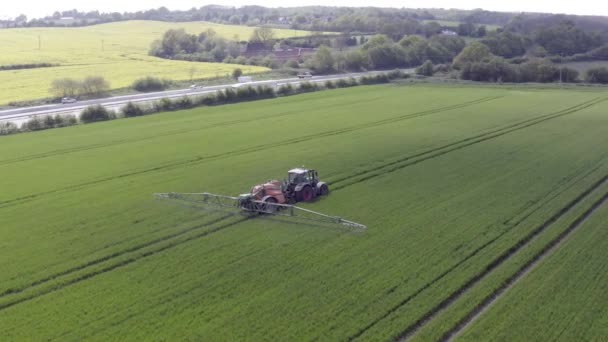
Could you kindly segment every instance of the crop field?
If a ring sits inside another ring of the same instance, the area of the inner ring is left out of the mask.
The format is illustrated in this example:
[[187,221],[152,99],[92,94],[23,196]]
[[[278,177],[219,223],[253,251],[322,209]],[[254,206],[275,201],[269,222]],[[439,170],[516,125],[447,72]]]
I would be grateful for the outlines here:
[[[128,87],[135,79],[148,75],[177,80],[190,80],[190,69],[197,68],[193,78],[224,76],[231,73],[234,68],[241,67],[245,73],[253,73],[268,70],[267,68],[254,66],[238,66],[230,64],[174,61],[148,56],[148,51],[153,40],[159,39],[166,30],[173,28],[183,28],[190,33],[197,34],[211,28],[219,35],[228,39],[248,40],[255,27],[223,25],[205,22],[195,22],[175,23],[148,21],[127,21],[77,28],[25,28],[0,30],[0,65],[6,65],[32,63],[51,63],[61,65],[57,67],[0,71],[0,105],[13,101],[48,97],[52,80],[65,77],[82,78],[89,76],[104,76],[110,83],[112,88]],[[304,36],[310,32],[278,29],[274,32],[277,37]]]
[[[421,340],[532,337],[569,340],[583,330],[589,340],[606,338],[603,243],[608,193],[608,92],[602,88],[573,89],[391,84],[331,90],[269,100],[183,111],[0,137],[0,317],[0,335],[7,340],[114,340],[127,337],[134,340]],[[331,188],[330,196],[302,206],[368,225],[364,233],[264,216],[250,217],[203,211],[153,199],[153,192],[209,192],[236,195],[269,178],[283,178],[289,168],[302,165],[316,168]],[[557,327],[570,330],[558,335]]]

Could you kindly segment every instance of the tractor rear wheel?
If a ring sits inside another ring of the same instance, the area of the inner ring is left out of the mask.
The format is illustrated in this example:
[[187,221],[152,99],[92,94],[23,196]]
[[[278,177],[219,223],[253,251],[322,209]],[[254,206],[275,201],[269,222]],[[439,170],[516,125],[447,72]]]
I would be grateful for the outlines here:
[[278,206],[276,205],[277,201],[277,199],[273,197],[269,197],[263,202],[265,202],[264,207],[264,212],[268,213],[269,214],[274,214],[278,210]]
[[301,189],[300,193],[300,197],[302,201],[307,202],[312,201],[314,197],[314,193],[312,187],[308,185],[305,186],[305,187]]

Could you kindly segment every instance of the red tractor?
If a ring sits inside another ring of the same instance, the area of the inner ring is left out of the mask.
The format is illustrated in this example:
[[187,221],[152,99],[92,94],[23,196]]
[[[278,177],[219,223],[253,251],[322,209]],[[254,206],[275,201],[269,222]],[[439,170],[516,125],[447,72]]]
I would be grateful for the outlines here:
[[[249,194],[243,194],[239,196],[239,206],[245,210],[254,211],[261,209],[252,207],[259,204],[251,201],[260,201],[269,204],[291,204],[299,202],[306,202],[311,201],[319,196],[326,196],[329,192],[329,186],[324,182],[320,181],[316,170],[301,168],[295,168],[288,171],[288,177],[285,181],[273,180],[254,186]],[[278,207],[270,205],[266,210],[270,210]]]

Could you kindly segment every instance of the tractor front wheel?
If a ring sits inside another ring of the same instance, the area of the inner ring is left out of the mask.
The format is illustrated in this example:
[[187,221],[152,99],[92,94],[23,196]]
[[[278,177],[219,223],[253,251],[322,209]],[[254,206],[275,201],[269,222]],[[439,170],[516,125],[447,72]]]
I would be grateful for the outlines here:
[[325,196],[329,194],[329,188],[327,184],[321,184],[319,188],[319,195],[321,196]]

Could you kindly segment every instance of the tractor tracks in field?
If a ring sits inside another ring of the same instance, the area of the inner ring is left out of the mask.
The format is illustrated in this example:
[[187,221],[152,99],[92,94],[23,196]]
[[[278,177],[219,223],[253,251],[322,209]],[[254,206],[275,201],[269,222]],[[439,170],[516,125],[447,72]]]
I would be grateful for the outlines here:
[[414,165],[418,164],[427,160],[436,158],[452,152],[514,132],[557,118],[567,115],[573,114],[608,100],[606,97],[599,97],[559,111],[537,116],[532,118],[513,123],[506,126],[473,136],[469,137],[415,154],[404,157],[396,160],[335,179],[328,180],[332,185],[332,191],[336,191],[348,186],[359,183]]
[[[107,143],[92,144],[84,146],[61,149],[9,159],[0,160],[0,166],[32,160],[45,158],[98,149],[118,146],[131,143],[137,143],[160,138],[190,133],[209,129],[246,123],[263,121],[268,120],[272,120],[293,115],[300,114],[302,110],[292,110],[277,114],[254,118],[229,120],[196,128],[192,128],[170,131],[170,132],[132,139],[122,139]],[[379,100],[382,97],[372,97],[350,102],[348,106]],[[324,110],[336,107],[343,107],[344,103],[335,103],[322,106]]]
[[[7,290],[0,294],[0,298],[21,293],[27,290],[47,283],[59,278],[84,270],[89,267],[126,255],[185,234],[194,230],[217,223],[225,219],[224,218],[201,225],[191,227],[183,231],[172,234],[120,251],[111,254],[72,268],[46,277],[19,288]],[[246,219],[223,225],[187,238],[183,241],[179,241],[139,255],[95,271],[87,273],[40,292],[11,301],[0,305],[0,311],[12,306],[38,297],[100,274],[106,273],[122,266],[127,265],[140,259],[163,251],[188,241],[205,236],[240,223]],[[380,125],[401,120],[408,118],[431,114],[493,100],[501,97],[479,99],[463,104],[413,114],[396,118],[387,119],[378,121],[374,125]],[[437,278],[437,281],[467,260],[473,257],[488,245],[495,241],[493,239],[477,249],[464,260]],[[345,129],[322,133],[316,136],[332,135],[364,128],[370,127],[370,123],[363,126],[359,125]],[[581,110],[585,105],[589,106],[600,102],[596,99],[560,112],[560,116]],[[433,284],[429,284],[404,301],[397,307],[379,319],[376,323],[385,318],[405,304],[418,294]],[[310,137],[302,137],[288,141],[292,143],[308,139]],[[360,332],[359,336],[376,324],[372,323]],[[265,146],[277,146],[274,144],[266,144]],[[353,184],[347,184],[340,187],[343,188]],[[556,112],[548,115],[556,116]],[[511,126],[521,125],[520,123]],[[531,124],[539,123],[535,121]],[[152,169],[156,170],[162,167]]]
[[263,144],[227,152],[193,158],[186,160],[166,163],[158,166],[133,171],[109,177],[97,179],[82,183],[28,195],[0,202],[0,209],[10,206],[20,204],[46,195],[75,190],[119,179],[146,174],[151,172],[166,171],[180,167],[195,165],[201,163],[262,151],[269,149],[291,145],[315,139],[339,135],[398,122],[401,121],[444,112],[471,106],[495,100],[505,96],[495,96],[493,97],[486,97],[466,102],[433,109],[365,123],[354,125],[350,127],[327,131],[289,139],[283,141]]
[[521,280],[542,261],[558,249],[561,244],[579,228],[603,205],[608,202],[608,191],[588,209],[574,220],[569,226],[556,237],[547,244],[513,274],[499,287],[486,297],[472,310],[447,332],[441,337],[440,341],[451,341],[462,332],[481,315],[504,294]]
[[[110,254],[60,272],[52,274],[23,286],[9,289],[0,294],[0,299],[13,295],[17,295],[23,292],[48,283],[54,280],[85,270],[89,268],[144,249],[172,239],[177,238],[198,229],[218,223],[234,215],[227,215],[216,220],[184,229],[180,231],[119,251]],[[38,297],[100,274],[108,272],[122,266],[127,265],[140,259],[157,253],[194,239],[206,236],[239,223],[247,219],[244,219],[236,222],[220,226],[219,229],[212,229],[198,234],[181,241],[176,242],[142,254],[137,257],[133,257],[107,267],[87,273],[40,292],[11,301],[4,303],[0,303],[0,311],[7,308],[15,305]],[[501,97],[490,97],[433,110],[426,111],[403,116],[399,118],[391,118],[390,122],[426,115],[432,114],[494,100]],[[322,135],[335,134],[339,134],[343,132],[369,127],[369,124],[365,125],[359,125],[343,130],[322,133]],[[376,125],[385,124],[389,119],[376,122]],[[297,141],[305,140],[309,137],[297,138]],[[79,185],[65,190],[75,189],[84,185]],[[86,185],[96,184],[100,181],[86,183]],[[293,143],[294,139],[289,142]],[[136,174],[135,172],[128,175]]]
[[[452,292],[443,300],[428,311],[412,324],[407,327],[396,336],[394,340],[406,340],[411,337],[418,331],[432,320],[440,313],[446,309],[488,276],[492,272],[508,260],[542,233],[582,202],[603,185],[608,182],[608,175],[605,175],[572,200],[541,224],[527,234],[508,249],[504,251],[485,266],[481,272],[476,274],[471,277],[461,286]],[[587,210],[574,221],[567,229],[563,231],[543,248],[515,274],[509,278],[515,280],[523,274],[525,270],[537,262],[561,241],[566,237],[592,214],[596,209],[608,200],[608,193],[606,193]],[[467,317],[473,318],[477,312],[476,310],[465,317],[457,326],[452,328],[449,333],[443,337],[448,338],[460,329],[459,326],[467,324]],[[508,281],[492,294],[500,294],[500,289],[508,287],[509,281]],[[486,299],[491,302],[490,295]],[[481,305],[479,312],[484,308]]]
[[[599,170],[603,163],[602,161],[607,157],[605,153],[598,164],[592,167],[584,167],[563,181],[565,188],[553,189],[531,204],[536,207],[529,212],[523,214],[523,218],[518,218],[521,214],[521,210],[503,223],[509,227],[498,234],[478,247],[440,274],[426,283],[378,317],[352,335],[348,337],[349,342],[359,338],[365,333],[379,323],[390,316],[409,303],[419,295],[454,271],[488,247],[493,244],[522,223],[529,217],[543,207],[544,203],[555,198],[595,172]],[[590,195],[595,190],[608,181],[608,175],[606,175],[599,180],[595,182],[583,192],[543,223],[540,227],[535,229],[532,233],[527,236],[528,240],[524,239],[526,243],[533,238],[538,235],[545,229]],[[412,334],[407,328],[408,336]]]
[[[111,264],[100,269],[87,272],[76,277],[39,291],[13,300],[9,300],[0,304],[0,311],[16,305],[62,289],[66,287],[130,264],[142,259],[189,242],[221,231],[250,219],[249,217],[244,217],[232,222],[225,222],[222,224],[176,241],[170,242],[164,245],[127,258],[116,263]],[[212,226],[222,222],[233,215],[226,215],[209,222],[191,227],[175,233],[119,251],[71,268],[67,270],[50,275],[21,287],[9,289],[0,294],[0,299],[12,295],[17,295],[25,291],[50,282],[56,279],[84,270],[88,268],[116,258],[140,251],[146,248],[174,239],[201,228]]]

